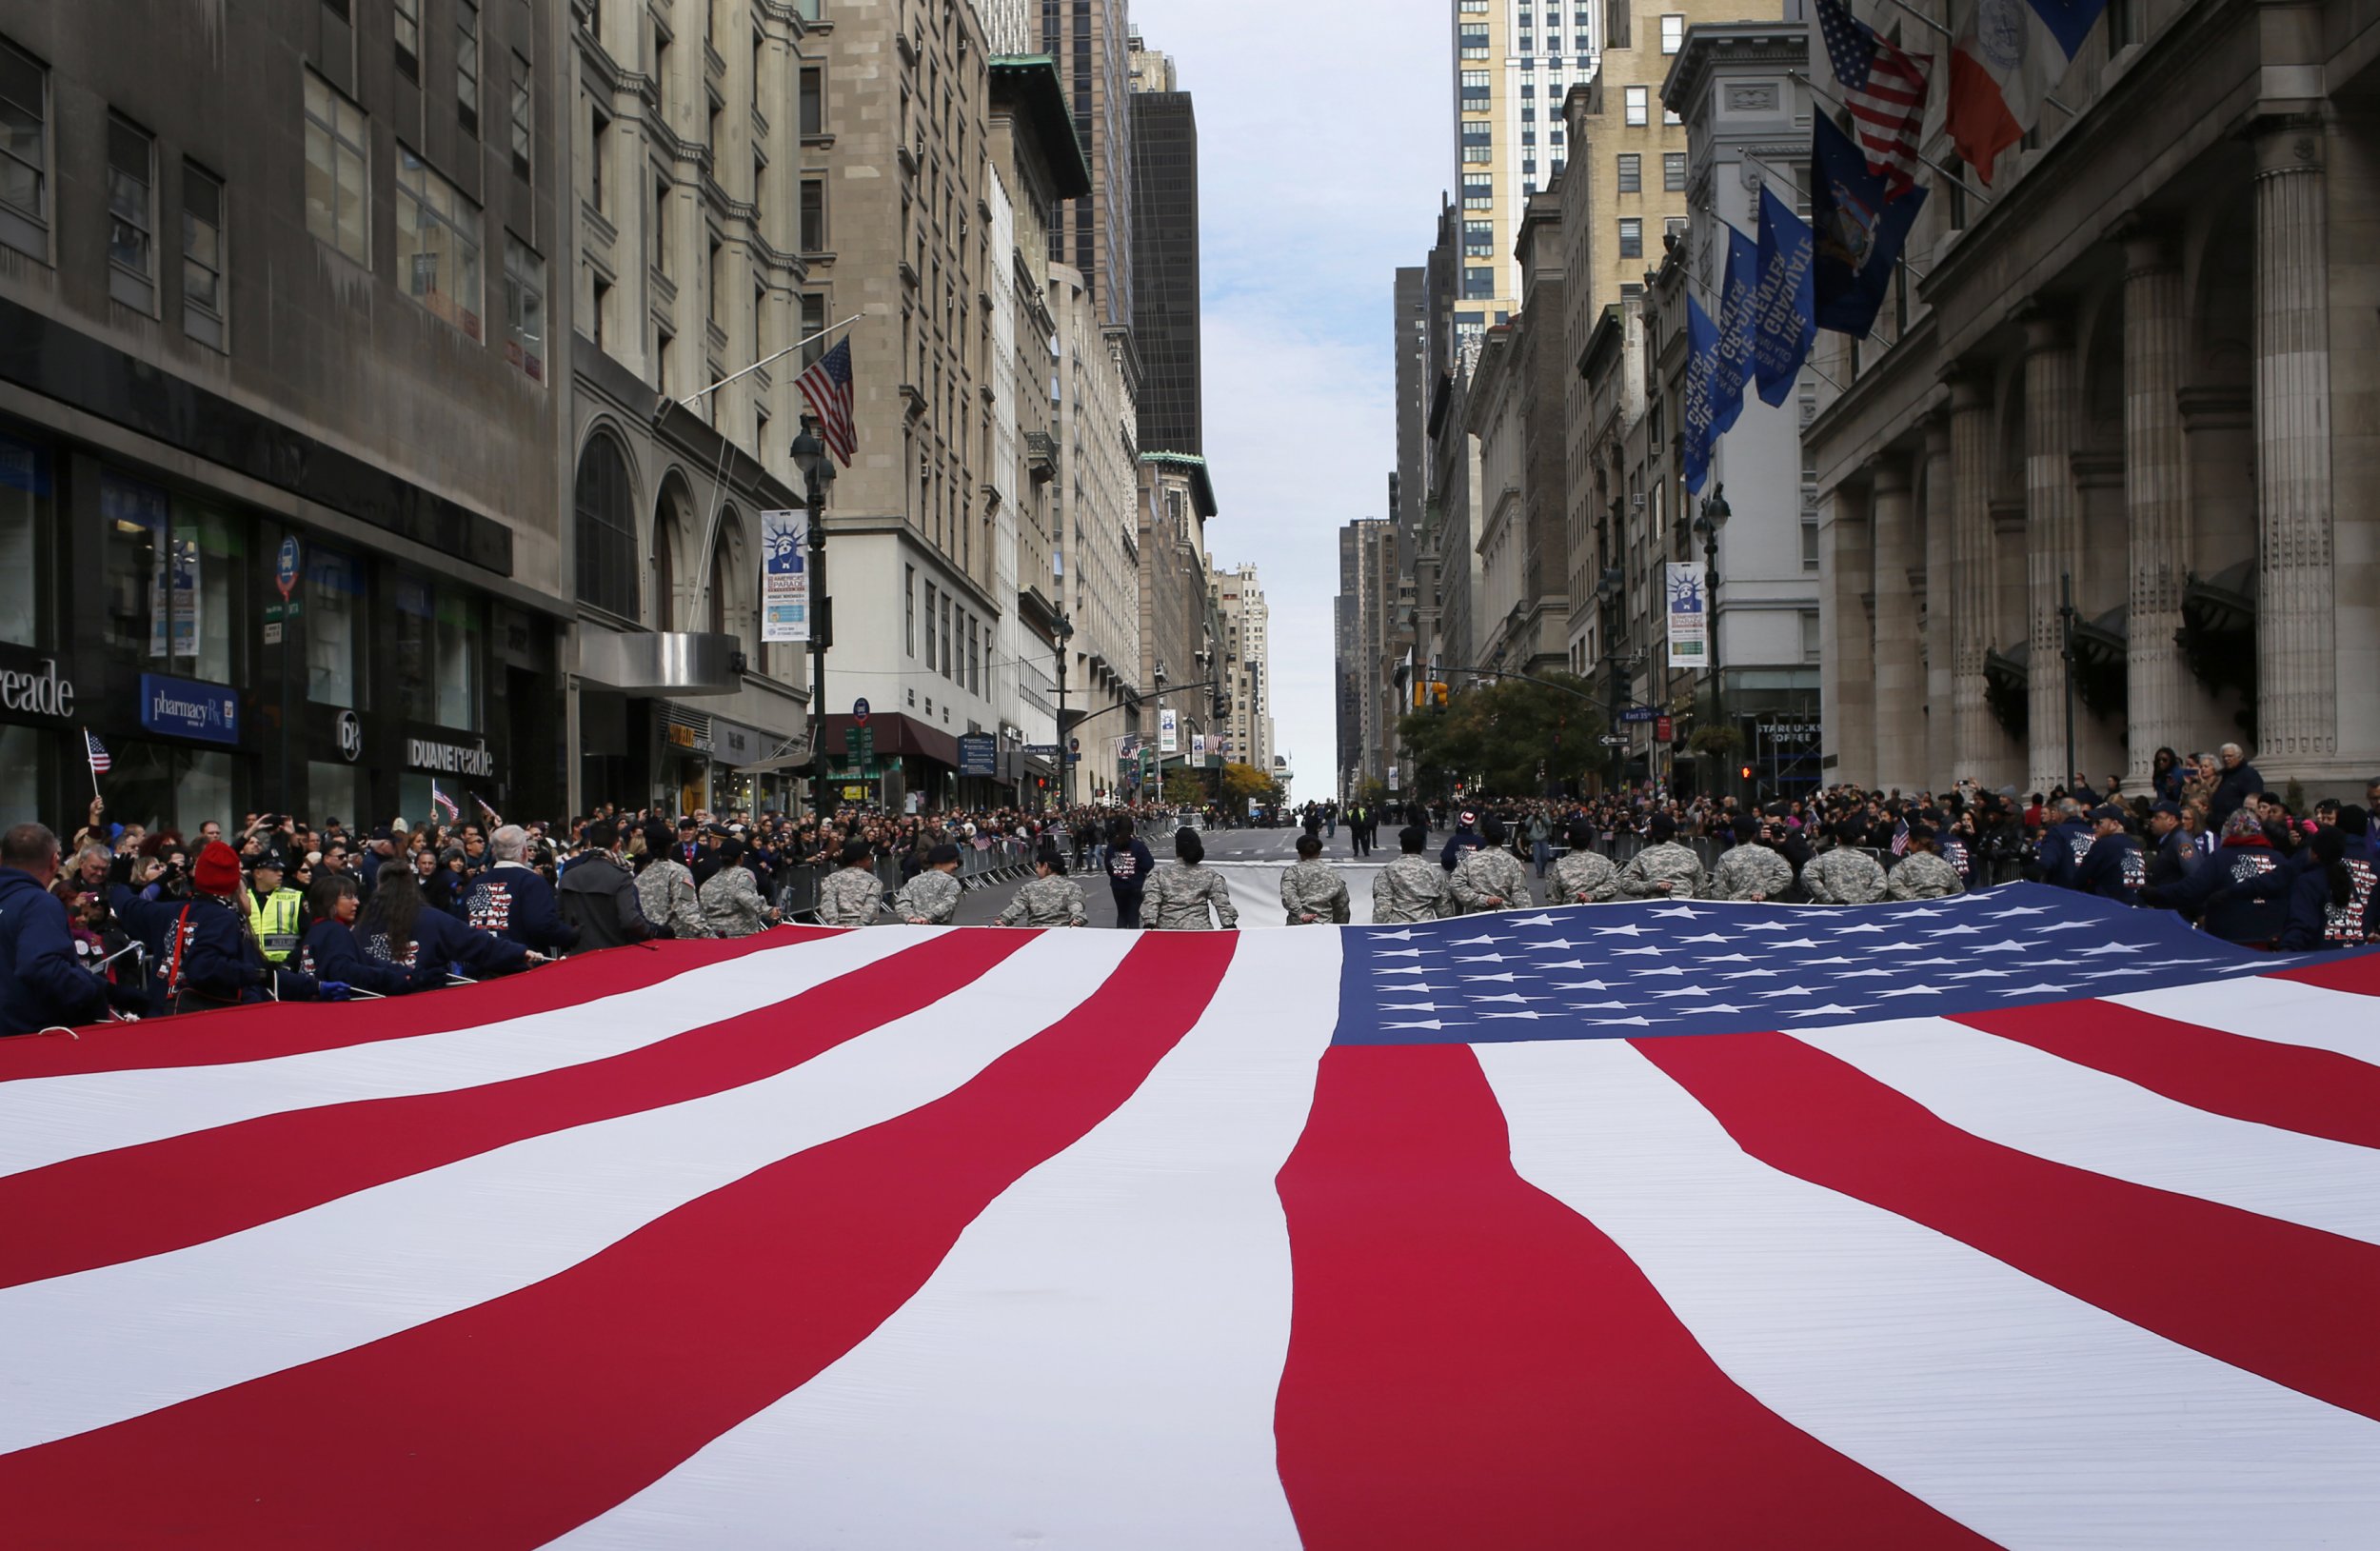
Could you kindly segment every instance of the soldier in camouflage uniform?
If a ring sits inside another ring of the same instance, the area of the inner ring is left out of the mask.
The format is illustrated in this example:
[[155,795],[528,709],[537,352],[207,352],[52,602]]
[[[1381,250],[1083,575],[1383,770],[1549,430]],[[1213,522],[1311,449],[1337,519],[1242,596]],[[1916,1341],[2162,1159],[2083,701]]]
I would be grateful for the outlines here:
[[1596,834],[1593,825],[1581,820],[1569,826],[1567,852],[1552,864],[1552,880],[1546,891],[1546,904],[1609,903],[1619,895],[1618,871],[1609,859],[1593,849]]
[[1413,924],[1437,920],[1452,911],[1447,875],[1441,867],[1422,854],[1430,840],[1427,830],[1417,825],[1401,830],[1399,840],[1402,853],[1376,874],[1373,884],[1373,922],[1377,925]]
[[1933,828],[1920,824],[1909,826],[1907,852],[1888,874],[1887,897],[1894,901],[1910,901],[1949,897],[1964,892],[1964,885],[1955,867],[1936,851],[1937,840]]
[[1462,914],[1484,913],[1533,905],[1525,867],[1506,847],[1506,828],[1501,821],[1491,816],[1480,825],[1481,845],[1461,855],[1450,879],[1450,890]]
[[822,925],[863,928],[874,925],[883,905],[883,887],[872,869],[872,846],[865,839],[854,839],[845,843],[841,854],[842,867],[823,883],[818,912]]
[[1669,815],[1656,813],[1649,823],[1647,833],[1653,844],[1635,857],[1619,871],[1619,890],[1629,899],[1664,898],[1692,899],[1702,893],[1706,880],[1702,865],[1693,850],[1676,842],[1676,823]]
[[1217,922],[1224,929],[1236,928],[1238,916],[1222,876],[1202,866],[1203,844],[1197,830],[1185,826],[1177,832],[1175,844],[1177,862],[1160,865],[1152,877],[1143,901],[1143,928],[1164,930],[1209,930]]
[[1036,877],[1022,885],[997,920],[1000,926],[1079,927],[1087,925],[1085,898],[1080,885],[1065,875],[1064,863],[1054,847],[1044,847],[1036,857]]
[[942,925],[950,924],[964,892],[958,877],[961,858],[957,845],[943,842],[928,851],[927,865],[899,890],[894,899],[894,912],[912,925]]
[[1722,855],[1713,874],[1709,898],[1724,901],[1762,902],[1778,900],[1794,885],[1795,874],[1791,864],[1746,820],[1736,825],[1736,845]]
[[1888,885],[1884,869],[1874,858],[1853,847],[1840,825],[1831,831],[1835,844],[1804,868],[1802,883],[1813,903],[1859,905],[1874,903],[1882,898]]
[[1301,835],[1296,845],[1300,861],[1283,872],[1279,893],[1289,925],[1322,924],[1347,925],[1351,919],[1351,905],[1347,885],[1335,868],[1319,860],[1323,845],[1313,836]]

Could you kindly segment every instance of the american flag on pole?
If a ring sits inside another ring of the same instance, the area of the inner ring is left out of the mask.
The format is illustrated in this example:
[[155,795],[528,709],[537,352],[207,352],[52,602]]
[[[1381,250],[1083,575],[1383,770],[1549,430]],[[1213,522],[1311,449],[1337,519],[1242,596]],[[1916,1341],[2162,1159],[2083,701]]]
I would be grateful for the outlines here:
[[91,771],[95,775],[108,773],[111,767],[111,756],[95,735],[86,729],[87,755]]
[[328,1009],[287,1004],[0,1044],[0,1541],[26,1546],[1345,1548],[2271,1548],[2371,1545],[2380,1509],[2380,959],[2249,956],[2158,915],[2029,885],[1918,905],[1833,909],[1675,902],[1501,914],[1414,926],[1191,934],[803,928],[606,954],[454,991]]
[[853,376],[849,339],[847,334],[796,380],[817,421],[821,436],[841,464],[848,467],[856,451],[856,436]]
[[433,778],[430,788],[430,798],[434,806],[443,813],[450,824],[459,819],[459,806],[450,797],[443,792]]
[[1853,15],[1843,0],[1815,0],[1821,34],[1854,122],[1854,133],[1871,171],[1885,179],[1887,199],[1896,199],[1913,189],[1919,172],[1919,145],[1927,104],[1932,56],[1903,51]]

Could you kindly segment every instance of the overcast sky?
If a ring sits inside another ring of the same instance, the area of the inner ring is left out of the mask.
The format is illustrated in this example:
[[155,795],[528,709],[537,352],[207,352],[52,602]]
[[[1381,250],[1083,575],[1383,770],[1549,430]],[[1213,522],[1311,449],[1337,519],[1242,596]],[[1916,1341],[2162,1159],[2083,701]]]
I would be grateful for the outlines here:
[[1195,102],[1200,143],[1205,443],[1221,515],[1208,527],[1208,547],[1221,567],[1256,562],[1271,609],[1271,657],[1278,748],[1292,759],[1299,799],[1328,796],[1334,761],[1332,608],[1338,584],[1337,529],[1351,518],[1387,516],[1387,478],[1394,467],[1392,271],[1423,262],[1452,163],[1447,8],[1437,0],[1135,0],[1130,10],[1149,47],[1171,53]]

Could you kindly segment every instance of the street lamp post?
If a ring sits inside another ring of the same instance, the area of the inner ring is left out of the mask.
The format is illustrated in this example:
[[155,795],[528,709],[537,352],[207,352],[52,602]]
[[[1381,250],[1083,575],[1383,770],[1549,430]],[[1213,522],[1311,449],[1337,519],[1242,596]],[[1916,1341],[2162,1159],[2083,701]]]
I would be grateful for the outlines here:
[[1058,616],[1055,631],[1057,648],[1056,668],[1058,705],[1057,726],[1058,758],[1061,769],[1060,805],[1061,808],[1071,807],[1071,763],[1066,713],[1069,646],[1074,629],[1069,618],[1061,612]]
[[1606,727],[1612,760],[1611,789],[1616,795],[1624,777],[1624,746],[1619,732],[1622,705],[1621,682],[1619,677],[1620,658],[1616,627],[1624,583],[1620,569],[1614,567],[1604,569],[1596,590],[1604,609],[1603,629],[1603,655],[1609,691],[1610,709]]
[[810,609],[812,764],[817,788],[812,799],[823,812],[823,795],[828,766],[823,732],[826,678],[825,655],[832,643],[832,605],[826,589],[825,499],[837,473],[833,456],[818,434],[815,417],[804,414],[789,452],[803,477],[808,522],[807,562]]
[[[1706,556],[1705,601],[1707,630],[1707,663],[1713,692],[1712,723],[1718,727],[1726,726],[1721,671],[1719,623],[1716,614],[1719,583],[1718,561],[1718,535],[1733,512],[1724,496],[1724,484],[1715,486],[1713,495],[1704,500],[1693,528],[1702,538]],[[1723,776],[1713,784],[1715,791],[1723,782]]]

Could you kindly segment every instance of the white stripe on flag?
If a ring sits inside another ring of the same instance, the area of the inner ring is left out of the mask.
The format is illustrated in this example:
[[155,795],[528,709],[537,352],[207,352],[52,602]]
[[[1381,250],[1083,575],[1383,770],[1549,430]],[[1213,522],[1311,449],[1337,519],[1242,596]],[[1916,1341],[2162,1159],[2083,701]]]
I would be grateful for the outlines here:
[[[717,1095],[527,1140],[184,1250],[0,1291],[0,1367],[12,1398],[0,1411],[0,1453],[92,1428],[343,1351],[493,1299],[565,1270],[669,1211],[789,1155],[889,1120],[949,1092],[1088,999],[1133,944],[1133,933],[1053,933],[1023,947],[962,990],[774,1077]],[[850,933],[851,938],[899,939],[903,933]]]
[[1133,1097],[1074,1146],[1032,1171],[982,1212],[922,1289],[864,1342],[801,1389],[723,1436],[651,1487],[556,1543],[581,1551],[669,1544],[813,1545],[901,1551],[1032,1543],[1048,1547],[1259,1551],[1299,1544],[1278,1471],[1272,1421],[1291,1321],[1289,1242],[1275,1182],[1307,1120],[1317,1065],[1337,1018],[1337,933],[1240,935],[1233,963],[1206,1014]]
[[1479,1046],[1478,1055],[1512,1124],[1514,1164],[1523,1176],[1586,1217],[1627,1252],[1727,1375],[1780,1417],[2010,1549],[2090,1546],[2095,1551],[2275,1551],[2354,1543],[2380,1516],[2380,1425],[2159,1338],[1919,1224],[1774,1169],[1747,1156],[1705,1109],[1626,1043],[1583,1041]]
[[1916,1019],[1795,1032],[1794,1037],[1842,1060],[1973,1136],[2069,1166],[2380,1244],[2380,1151],[2211,1113],[2170,1099],[2123,1079],[1947,1020]]
[[2372,1064],[2380,1064],[2380,998],[2286,980],[2246,975],[2219,982],[2108,996],[2103,999],[2164,1018],[2240,1036],[2330,1051]]
[[922,933],[886,930],[837,934],[714,964],[610,998],[474,1027],[247,1063],[81,1074],[0,1084],[0,1176],[73,1157],[149,1143],[282,1112],[359,1101],[451,1091],[589,1063],[658,1043],[697,1027],[768,1006],[921,942]]

